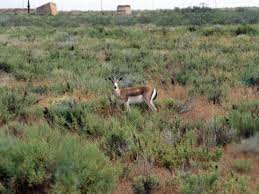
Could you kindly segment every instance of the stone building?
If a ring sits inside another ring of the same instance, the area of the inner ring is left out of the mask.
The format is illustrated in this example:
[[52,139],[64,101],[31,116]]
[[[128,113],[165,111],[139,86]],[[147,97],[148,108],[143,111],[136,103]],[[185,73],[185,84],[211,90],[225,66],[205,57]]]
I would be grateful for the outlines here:
[[37,8],[36,9],[35,13],[37,14],[35,15],[50,15],[54,16],[57,15],[58,11],[57,13],[57,7],[55,3],[50,2],[48,3],[43,5]]
[[130,5],[118,5],[117,9],[117,13],[120,15],[130,15],[132,13]]

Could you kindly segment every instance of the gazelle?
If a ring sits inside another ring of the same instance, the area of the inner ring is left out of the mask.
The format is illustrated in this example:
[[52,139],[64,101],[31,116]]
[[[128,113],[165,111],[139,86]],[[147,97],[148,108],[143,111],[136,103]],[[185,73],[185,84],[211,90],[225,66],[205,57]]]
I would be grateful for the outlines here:
[[113,91],[116,98],[125,105],[127,111],[130,111],[130,104],[136,104],[144,102],[148,105],[151,110],[155,111],[157,110],[153,102],[157,96],[157,92],[156,89],[149,86],[132,87],[120,88],[119,87],[119,83],[122,79],[123,78],[116,79],[115,77],[111,78],[109,76],[109,80],[113,83],[114,87],[114,91]]

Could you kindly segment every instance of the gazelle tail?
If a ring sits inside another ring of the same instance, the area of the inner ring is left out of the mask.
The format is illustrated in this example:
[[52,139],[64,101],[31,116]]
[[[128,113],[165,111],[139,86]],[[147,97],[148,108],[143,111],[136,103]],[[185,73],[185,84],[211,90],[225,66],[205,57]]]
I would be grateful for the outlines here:
[[150,101],[154,101],[155,100],[157,96],[157,92],[155,88],[154,89],[152,93],[152,95]]

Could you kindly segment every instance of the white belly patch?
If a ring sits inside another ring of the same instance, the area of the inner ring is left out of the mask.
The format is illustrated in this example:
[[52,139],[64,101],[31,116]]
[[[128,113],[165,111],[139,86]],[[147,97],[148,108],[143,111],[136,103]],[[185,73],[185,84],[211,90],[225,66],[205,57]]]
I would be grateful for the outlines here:
[[128,102],[129,104],[133,104],[142,103],[144,100],[143,95],[137,95],[139,96],[128,97]]

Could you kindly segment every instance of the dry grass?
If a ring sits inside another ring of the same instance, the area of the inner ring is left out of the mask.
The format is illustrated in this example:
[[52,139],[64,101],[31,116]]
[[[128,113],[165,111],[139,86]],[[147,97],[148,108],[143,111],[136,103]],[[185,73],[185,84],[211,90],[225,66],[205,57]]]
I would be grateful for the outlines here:
[[6,73],[0,72],[0,87],[14,88],[24,86],[26,85],[26,82],[21,80],[18,81],[14,78],[15,77],[11,75]]
[[[216,105],[211,102],[207,101],[209,100],[204,96],[196,96],[192,98],[190,105],[190,111],[189,111],[185,113],[181,114],[182,118],[186,120],[187,121],[207,121],[218,115],[224,115],[228,113],[223,109],[224,108],[220,105]],[[175,100],[180,101],[184,103],[187,99],[189,94],[188,89],[188,88],[178,85],[172,85],[171,83],[167,82],[159,85],[158,90],[158,99],[159,101],[163,101],[164,99],[171,98]],[[151,83],[150,83],[150,85],[156,85]]]
[[248,154],[239,152],[237,149],[238,146],[234,144],[230,145],[228,145],[224,147],[224,150],[223,155],[220,161],[219,166],[221,170],[221,175],[222,173],[223,177],[230,173],[232,165],[235,160],[246,160],[250,162],[251,164],[251,171],[244,173],[251,178],[250,179],[249,184],[253,191],[255,191],[256,187],[256,183],[257,185],[259,181],[259,155],[257,154]]
[[131,184],[132,186],[132,182],[128,180],[123,180],[121,181],[117,184],[116,189],[112,194],[133,194],[132,188]]
[[[162,79],[159,77],[154,77],[153,76],[152,81],[150,81],[146,84],[152,86],[156,88],[158,93],[158,97],[157,95],[158,100],[163,100],[167,98],[172,98],[176,100],[183,100],[187,99],[188,95],[188,88],[182,86],[177,84],[176,85],[172,85],[169,81],[165,81],[161,82]],[[171,65],[170,63],[169,65]]]
[[73,100],[78,101],[91,101],[97,98],[97,96],[92,94],[83,95],[80,91],[74,91],[74,92],[70,94],[66,94],[57,96],[52,96],[46,95],[39,97],[38,101],[39,101],[37,105],[41,107],[48,107],[54,104],[60,103],[60,102]]
[[254,100],[259,99],[259,90],[258,92],[257,88],[245,87],[237,87],[239,88],[234,88],[230,89],[230,90],[227,97],[227,101],[230,103],[235,104],[239,104],[241,102]]
[[218,115],[225,115],[226,113],[222,106],[213,104],[213,103],[208,101],[206,97],[201,96],[199,97],[195,97],[192,101],[192,107],[191,111],[188,112],[183,114],[182,115],[183,118],[189,121],[207,121]]
[[[149,169],[148,168],[148,173],[157,177],[159,181],[159,190],[158,190],[154,192],[158,194],[171,193],[179,193],[179,188],[178,188],[175,186],[170,186],[167,184],[168,182],[174,175],[173,173],[166,169],[155,166],[154,166]],[[131,194],[133,193],[132,188],[132,182],[133,178],[141,175],[145,174],[145,171],[144,166],[138,163],[139,164],[135,164],[131,165],[131,171],[128,178],[120,180],[120,181],[117,186],[115,192],[114,190],[113,194]]]

